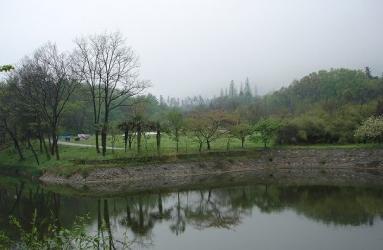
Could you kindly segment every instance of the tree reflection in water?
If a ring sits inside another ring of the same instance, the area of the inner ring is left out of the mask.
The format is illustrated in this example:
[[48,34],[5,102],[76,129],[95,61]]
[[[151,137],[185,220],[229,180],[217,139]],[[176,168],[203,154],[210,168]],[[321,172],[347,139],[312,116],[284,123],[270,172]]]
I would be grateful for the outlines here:
[[200,230],[211,228],[233,229],[256,210],[262,213],[276,213],[288,209],[317,222],[326,224],[355,226],[364,225],[373,225],[375,220],[383,218],[383,188],[378,188],[323,186],[293,186],[259,185],[166,193],[128,195],[123,198],[89,198],[64,195],[48,191],[40,186],[20,181],[14,181],[9,184],[0,186],[0,230],[15,238],[17,234],[8,222],[9,215],[13,215],[21,222],[23,227],[28,230],[33,213],[36,209],[39,233],[46,234],[48,226],[53,224],[59,227],[69,227],[77,216],[88,214],[91,219],[89,231],[94,224],[101,245],[109,245],[111,249],[117,249],[126,241],[144,246],[153,244],[153,228],[157,225],[163,224],[167,225],[170,231],[176,235],[184,234],[188,227]]

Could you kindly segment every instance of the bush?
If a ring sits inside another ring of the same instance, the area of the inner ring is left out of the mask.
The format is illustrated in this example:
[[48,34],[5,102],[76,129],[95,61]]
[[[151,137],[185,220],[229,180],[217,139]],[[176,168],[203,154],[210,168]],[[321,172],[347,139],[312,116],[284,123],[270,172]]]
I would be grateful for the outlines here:
[[376,117],[372,116],[363,122],[363,123],[355,132],[355,137],[361,141],[366,142],[375,142],[382,143],[383,139],[383,116],[380,116]]

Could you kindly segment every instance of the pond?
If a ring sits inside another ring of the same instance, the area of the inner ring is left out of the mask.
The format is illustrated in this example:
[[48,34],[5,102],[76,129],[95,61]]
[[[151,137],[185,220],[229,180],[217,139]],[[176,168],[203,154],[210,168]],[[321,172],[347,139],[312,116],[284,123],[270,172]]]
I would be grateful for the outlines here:
[[86,231],[97,234],[101,224],[107,226],[105,231],[115,248],[122,248],[121,242],[128,241],[131,249],[161,249],[165,250],[176,249],[289,249],[293,250],[302,249],[382,249],[383,241],[383,187],[323,186],[256,184],[237,186],[195,188],[188,190],[177,190],[162,192],[128,193],[114,197],[104,197],[77,195],[70,192],[58,192],[38,184],[7,178],[0,178],[0,230],[17,240],[18,234],[13,226],[8,223],[10,215],[16,217],[25,229],[30,228],[33,215],[35,210],[39,233],[44,234],[49,224],[54,223],[62,227],[70,227],[77,217],[87,214]]

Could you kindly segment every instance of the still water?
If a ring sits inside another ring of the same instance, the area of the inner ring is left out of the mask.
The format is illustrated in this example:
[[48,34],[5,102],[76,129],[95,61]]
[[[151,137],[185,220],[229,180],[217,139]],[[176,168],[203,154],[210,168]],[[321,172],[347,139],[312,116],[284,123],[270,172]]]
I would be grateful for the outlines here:
[[128,240],[132,249],[159,249],[164,250],[177,249],[269,249],[273,250],[326,249],[376,249],[383,250],[383,187],[326,186],[306,186],[259,184],[198,189],[134,194],[134,193],[112,197],[81,196],[68,192],[62,192],[19,180],[0,179],[0,229],[17,238],[17,234],[8,221],[10,215],[17,217],[22,223],[23,227],[28,228],[34,211],[36,210],[40,233],[44,233],[51,219],[64,228],[71,226],[77,216],[89,215],[86,227],[89,232],[97,233],[101,221],[106,221],[108,232],[118,248],[118,243]]

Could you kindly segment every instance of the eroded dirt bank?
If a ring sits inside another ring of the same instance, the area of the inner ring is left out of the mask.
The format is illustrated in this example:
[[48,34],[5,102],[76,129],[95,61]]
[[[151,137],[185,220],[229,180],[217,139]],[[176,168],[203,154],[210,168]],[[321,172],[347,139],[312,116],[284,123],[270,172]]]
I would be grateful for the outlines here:
[[250,157],[229,159],[223,158],[205,161],[179,162],[159,164],[150,164],[145,166],[129,167],[100,167],[90,172],[86,177],[77,173],[67,177],[46,173],[40,177],[41,181],[48,184],[68,185],[76,189],[85,189],[100,192],[106,192],[111,191],[116,192],[125,190],[136,191],[149,190],[175,187],[180,188],[191,185],[202,185],[220,181],[232,183],[251,182],[272,182],[319,184],[360,184],[383,185],[383,149],[354,149],[350,150],[340,149],[329,149],[323,150],[303,149],[295,150],[287,149],[285,150],[272,150],[255,152]]

